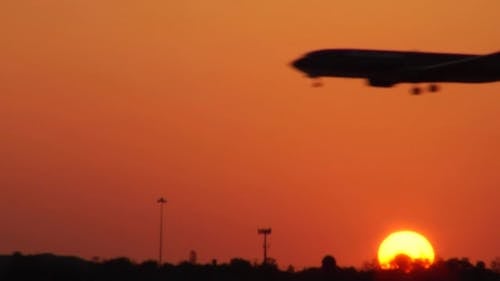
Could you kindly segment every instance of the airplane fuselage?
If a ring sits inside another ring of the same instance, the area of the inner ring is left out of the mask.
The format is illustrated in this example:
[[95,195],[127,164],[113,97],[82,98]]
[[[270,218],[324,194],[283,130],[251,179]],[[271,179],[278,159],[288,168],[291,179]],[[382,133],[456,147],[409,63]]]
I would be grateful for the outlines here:
[[352,49],[326,49],[310,52],[292,63],[293,67],[303,72],[311,78],[326,77],[366,78],[371,86],[388,87],[398,83],[443,82],[478,83],[500,81],[500,53],[488,55],[453,54],[443,53],[388,51]]

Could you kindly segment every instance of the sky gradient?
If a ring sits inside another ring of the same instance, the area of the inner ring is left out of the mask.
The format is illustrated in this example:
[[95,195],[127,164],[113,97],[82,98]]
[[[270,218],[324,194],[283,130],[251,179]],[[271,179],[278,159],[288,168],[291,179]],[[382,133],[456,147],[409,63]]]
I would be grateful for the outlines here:
[[201,262],[239,257],[254,261],[261,258],[261,241],[256,228],[272,226],[270,255],[282,266],[317,266],[324,255],[333,254],[340,266],[357,266],[376,257],[377,245],[392,231],[409,228],[426,235],[441,258],[464,257],[488,262],[500,254],[500,120],[500,84],[465,85],[443,84],[441,92],[414,97],[408,94],[411,85],[405,84],[389,89],[368,88],[363,80],[325,79],[323,88],[310,88],[311,82],[289,66],[289,62],[308,51],[323,48],[363,48],[488,54],[500,50],[500,3],[496,0],[462,1],[325,1],[202,0],[164,1],[103,1],[99,0],[47,1],[17,0],[0,4],[0,199],[0,254],[42,252],[104,258],[127,256],[138,261],[157,258],[159,208],[155,203],[160,196],[166,196],[165,261],[176,263],[187,259],[190,251],[195,249]]

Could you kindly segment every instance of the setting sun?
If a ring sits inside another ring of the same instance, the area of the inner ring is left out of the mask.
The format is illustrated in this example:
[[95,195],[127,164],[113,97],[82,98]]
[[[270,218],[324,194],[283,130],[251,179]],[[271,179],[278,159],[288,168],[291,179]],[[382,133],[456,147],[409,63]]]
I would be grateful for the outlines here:
[[413,263],[417,263],[425,267],[429,267],[433,263],[435,255],[433,248],[429,241],[422,235],[413,231],[405,230],[391,233],[390,235],[386,237],[380,245],[378,251],[378,259],[381,269],[400,269],[409,270],[408,266]]

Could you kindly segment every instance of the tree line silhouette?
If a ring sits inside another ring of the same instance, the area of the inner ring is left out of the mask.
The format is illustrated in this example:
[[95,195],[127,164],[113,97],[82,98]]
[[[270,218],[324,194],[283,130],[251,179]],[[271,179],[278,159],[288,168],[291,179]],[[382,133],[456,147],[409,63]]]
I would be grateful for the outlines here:
[[229,263],[219,264],[215,261],[209,264],[197,264],[194,258],[176,265],[163,263],[160,267],[156,261],[147,261],[140,263],[136,263],[127,258],[123,257],[100,261],[96,260],[90,261],[75,257],[57,256],[52,254],[24,255],[20,253],[15,253],[11,255],[0,255],[0,280],[9,281],[25,280],[42,281],[71,281],[100,281],[109,280],[126,281],[130,280],[153,281],[159,280],[188,281],[313,281],[500,281],[500,258],[495,259],[488,269],[483,261],[474,265],[467,258],[457,259],[439,260],[427,268],[418,263],[413,264],[407,260],[401,260],[400,268],[389,270],[381,270],[374,264],[366,264],[361,270],[353,267],[339,267],[334,257],[328,255],[323,258],[320,266],[303,269],[296,271],[291,265],[285,270],[280,270],[274,261],[259,265],[240,258],[233,258]]

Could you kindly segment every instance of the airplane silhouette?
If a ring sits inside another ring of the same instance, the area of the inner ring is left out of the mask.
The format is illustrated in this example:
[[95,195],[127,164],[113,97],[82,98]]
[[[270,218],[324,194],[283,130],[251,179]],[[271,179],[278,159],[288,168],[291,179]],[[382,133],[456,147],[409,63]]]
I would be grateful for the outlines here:
[[[399,83],[430,83],[428,90],[435,93],[440,89],[436,83],[441,82],[468,83],[478,83],[495,82],[500,80],[500,52],[482,55],[423,52],[371,50],[355,49],[324,49],[310,52],[291,63],[293,67],[303,72],[310,78],[330,77],[361,78],[367,79],[369,85],[375,87],[391,87]],[[411,93],[417,95],[422,93],[422,88],[415,86],[411,89]],[[316,87],[322,86],[321,82],[316,82],[312,85]]]

